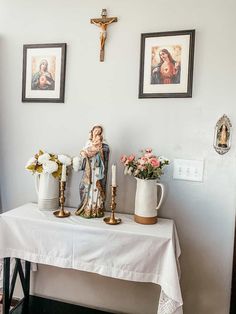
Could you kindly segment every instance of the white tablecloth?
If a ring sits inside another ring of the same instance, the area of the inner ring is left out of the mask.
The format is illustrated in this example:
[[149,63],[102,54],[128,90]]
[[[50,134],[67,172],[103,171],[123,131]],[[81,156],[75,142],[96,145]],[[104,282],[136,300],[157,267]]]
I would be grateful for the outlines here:
[[68,218],[62,219],[56,218],[51,212],[39,211],[36,204],[29,203],[0,215],[0,258],[9,257],[15,257],[32,262],[96,273],[106,276],[132,281],[154,283],[161,286],[161,292],[158,310],[158,314],[182,313],[182,303],[183,305],[179,281],[179,268],[178,259],[180,255],[180,248],[175,226],[173,221],[168,219],[159,219],[156,225],[141,225],[134,222],[132,215],[116,214],[123,220],[120,225],[111,226],[104,223],[102,218],[88,219],[72,215]]

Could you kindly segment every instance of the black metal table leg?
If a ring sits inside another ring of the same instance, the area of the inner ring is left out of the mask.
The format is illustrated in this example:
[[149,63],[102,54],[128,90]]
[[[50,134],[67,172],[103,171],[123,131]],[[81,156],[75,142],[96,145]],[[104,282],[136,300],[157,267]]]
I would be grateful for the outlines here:
[[10,300],[9,296],[10,292],[10,258],[4,258],[3,271],[3,314],[9,314],[10,308]]
[[25,262],[25,278],[24,276],[25,283],[24,300],[24,313],[27,314],[28,314],[29,310],[29,302],[30,286],[30,262],[26,261]]
[[25,262],[25,297],[29,297],[30,289],[30,266],[31,266],[30,262],[26,261]]
[[9,314],[10,312],[10,308],[14,291],[16,281],[17,277],[17,273],[19,276],[22,288],[24,294],[24,298],[19,303],[23,303],[24,309],[24,313],[27,313],[30,289],[30,262],[26,261],[25,262],[25,272],[24,272],[22,267],[21,260],[17,258],[15,258],[15,266],[10,284],[10,258],[4,258],[3,280],[3,314]]

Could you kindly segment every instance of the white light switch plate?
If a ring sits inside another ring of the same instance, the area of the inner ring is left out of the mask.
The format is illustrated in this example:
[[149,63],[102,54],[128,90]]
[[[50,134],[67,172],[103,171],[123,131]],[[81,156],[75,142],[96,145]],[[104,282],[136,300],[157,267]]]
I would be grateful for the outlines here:
[[174,179],[182,180],[197,181],[201,182],[203,181],[203,177],[204,161],[202,160],[192,160],[178,159],[174,159],[173,176]]

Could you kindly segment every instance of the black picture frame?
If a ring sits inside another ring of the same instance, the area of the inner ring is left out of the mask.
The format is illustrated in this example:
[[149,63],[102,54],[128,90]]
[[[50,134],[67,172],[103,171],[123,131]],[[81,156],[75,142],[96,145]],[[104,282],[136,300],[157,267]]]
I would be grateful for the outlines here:
[[178,31],[161,32],[151,33],[145,33],[141,34],[140,66],[139,89],[139,98],[179,98],[192,97],[192,88],[193,74],[194,56],[195,30],[182,30]]
[[65,86],[66,58],[66,43],[51,43],[47,44],[29,44],[23,45],[23,60],[22,83],[22,102],[39,102],[62,103],[64,102]]

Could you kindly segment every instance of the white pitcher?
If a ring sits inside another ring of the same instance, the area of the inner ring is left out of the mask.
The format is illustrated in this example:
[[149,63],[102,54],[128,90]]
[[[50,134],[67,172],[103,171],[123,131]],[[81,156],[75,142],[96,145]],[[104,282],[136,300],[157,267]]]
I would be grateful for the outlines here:
[[59,205],[59,180],[58,178],[54,178],[51,174],[46,173],[42,173],[40,174],[36,174],[35,177],[35,188],[38,195],[38,208],[41,210],[54,210],[58,209]]
[[[164,185],[160,183],[155,180],[147,180],[136,178],[137,182],[136,194],[135,199],[135,211],[134,220],[139,223],[144,224],[155,224],[157,221],[157,212],[161,205],[163,201],[164,193]],[[160,188],[160,192],[159,201],[158,200],[157,186],[161,187]]]

